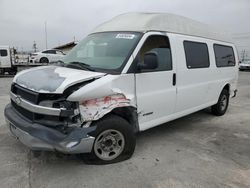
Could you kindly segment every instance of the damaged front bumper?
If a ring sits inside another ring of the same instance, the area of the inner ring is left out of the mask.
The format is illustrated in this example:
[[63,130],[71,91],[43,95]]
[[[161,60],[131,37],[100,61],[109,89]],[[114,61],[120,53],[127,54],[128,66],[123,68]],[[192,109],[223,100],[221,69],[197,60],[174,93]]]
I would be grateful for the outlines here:
[[25,145],[34,150],[56,150],[65,153],[87,153],[91,152],[92,148],[95,138],[88,134],[92,132],[97,128],[95,127],[90,127],[86,128],[76,127],[72,128],[66,135],[56,129],[50,128],[40,124],[31,122],[29,121],[21,115],[13,108],[11,104],[8,104],[5,109],[5,115],[6,121],[12,135]]

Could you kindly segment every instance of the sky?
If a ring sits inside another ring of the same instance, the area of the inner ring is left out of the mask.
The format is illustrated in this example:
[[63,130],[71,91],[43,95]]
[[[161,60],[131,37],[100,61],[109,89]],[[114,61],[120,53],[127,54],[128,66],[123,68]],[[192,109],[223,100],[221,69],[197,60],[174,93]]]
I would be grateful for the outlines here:
[[32,49],[33,42],[36,41],[39,50],[45,49],[45,21],[47,24],[47,32],[48,48],[52,48],[58,45],[67,43],[75,39],[79,41],[92,31],[96,26],[108,20],[117,15],[128,12],[165,12],[172,13],[188,17],[207,24],[222,28],[222,30],[232,33],[240,49],[246,49],[250,51],[250,26],[249,22],[250,16],[250,0],[106,0],[102,1],[84,0],[22,0],[0,0],[0,45],[7,45],[16,47],[20,50],[28,50]]

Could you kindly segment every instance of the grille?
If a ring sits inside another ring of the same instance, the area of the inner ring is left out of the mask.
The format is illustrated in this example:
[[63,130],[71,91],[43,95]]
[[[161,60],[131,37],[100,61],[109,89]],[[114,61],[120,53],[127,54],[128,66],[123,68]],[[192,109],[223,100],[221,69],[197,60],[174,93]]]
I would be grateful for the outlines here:
[[11,90],[11,91],[17,95],[18,95],[22,98],[32,103],[37,104],[38,102],[39,93],[37,93],[33,91],[26,89],[18,85],[14,84],[13,83]]
[[[26,89],[18,85],[14,84],[11,87],[11,91],[15,94],[28,101],[34,104],[38,104],[41,100],[45,99],[49,99],[54,100],[52,99],[57,99],[62,96],[58,94],[40,94],[36,92]],[[11,103],[12,105],[15,109],[18,112],[23,116],[33,122],[41,120],[47,120],[56,122],[57,121],[63,121],[63,118],[59,117],[60,116],[45,115],[34,113],[19,106],[13,101],[11,99]]]

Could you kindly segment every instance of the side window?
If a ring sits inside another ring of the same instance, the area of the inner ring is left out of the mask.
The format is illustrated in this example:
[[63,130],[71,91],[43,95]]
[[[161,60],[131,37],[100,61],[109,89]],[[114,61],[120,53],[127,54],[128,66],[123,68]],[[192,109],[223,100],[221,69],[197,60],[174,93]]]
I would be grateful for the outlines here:
[[209,57],[208,48],[206,43],[195,42],[189,41],[184,41],[184,47],[186,59],[187,68],[189,69],[198,68],[206,68],[210,66]]
[[139,63],[143,63],[144,61],[144,55],[149,52],[153,52],[157,54],[158,60],[158,66],[156,69],[152,70],[148,70],[145,72],[160,71],[172,70],[172,62],[170,46],[168,38],[164,36],[156,35],[152,35],[147,38],[140,51],[138,55]]
[[216,66],[218,67],[222,67],[235,66],[235,58],[233,50],[233,48],[229,46],[220,45],[218,44],[214,44],[214,49],[216,61]]
[[52,54],[56,54],[56,51],[54,50],[49,50],[49,53]]
[[56,51],[54,50],[45,50],[47,51],[43,51],[42,53],[49,54],[56,54]]
[[3,49],[0,49],[0,55],[1,57],[5,57],[9,55],[8,54],[7,50]]

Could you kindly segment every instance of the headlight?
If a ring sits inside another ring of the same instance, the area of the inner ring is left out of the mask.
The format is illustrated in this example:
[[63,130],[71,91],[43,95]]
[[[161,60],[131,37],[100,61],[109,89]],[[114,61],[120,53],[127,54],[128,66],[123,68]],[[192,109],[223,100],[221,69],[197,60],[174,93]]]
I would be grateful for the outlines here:
[[78,108],[79,110],[79,106],[78,103],[64,100],[44,100],[40,102],[39,105],[41,106],[53,108],[60,108],[68,110],[78,110],[79,112]]

